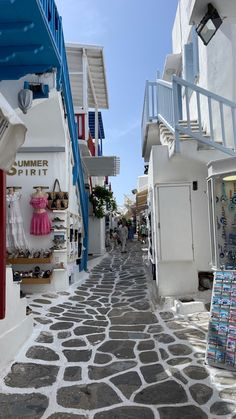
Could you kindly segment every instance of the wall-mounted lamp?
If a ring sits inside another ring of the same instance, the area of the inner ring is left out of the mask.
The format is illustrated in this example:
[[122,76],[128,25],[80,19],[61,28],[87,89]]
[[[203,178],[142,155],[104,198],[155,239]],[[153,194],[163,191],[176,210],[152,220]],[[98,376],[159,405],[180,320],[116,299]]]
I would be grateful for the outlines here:
[[236,179],[236,175],[230,175],[225,177],[224,176],[223,181],[234,181],[235,183]]
[[202,19],[198,26],[197,25],[196,31],[198,35],[202,40],[204,44],[205,45],[209,45],[208,44],[217,31],[221,25],[223,21],[220,16],[215,7],[210,3],[208,5],[208,9],[205,15]]

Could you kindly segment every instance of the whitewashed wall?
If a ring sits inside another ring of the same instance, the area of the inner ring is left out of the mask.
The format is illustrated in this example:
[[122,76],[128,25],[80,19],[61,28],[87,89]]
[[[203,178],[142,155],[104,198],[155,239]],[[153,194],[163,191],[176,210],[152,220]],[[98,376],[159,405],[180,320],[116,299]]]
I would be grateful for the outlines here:
[[137,182],[137,190],[140,191],[147,188],[148,184],[148,175],[142,175],[144,176],[139,176]]
[[[198,38],[199,50],[199,77],[197,84],[202,87],[217,94],[233,101],[236,101],[236,81],[234,76],[236,61],[236,24],[230,24],[225,21],[207,46],[204,45],[200,38]],[[178,6],[172,33],[172,45],[173,53],[183,53],[184,44],[188,43],[191,31],[191,27],[188,23],[188,10],[189,0],[180,0]],[[232,144],[232,129],[230,116],[230,112],[226,109],[225,114],[226,137],[229,144]],[[201,102],[202,114],[202,120],[203,126],[209,133],[209,124],[206,100]],[[213,111],[216,116],[216,120],[214,128],[215,139],[220,138],[220,130],[219,123],[220,119],[218,107],[213,106]],[[196,117],[196,101],[193,94],[190,101],[191,107],[191,112],[192,118]]]
[[[167,146],[153,146],[151,154],[149,168],[149,189],[153,191],[154,199],[156,199],[155,194],[155,184],[179,184],[188,182],[192,185],[193,180],[198,182],[198,191],[191,190],[192,214],[193,241],[194,249],[194,261],[192,262],[159,262],[158,255],[159,239],[158,235],[159,233],[157,224],[158,220],[158,209],[156,204],[154,203],[153,225],[155,230],[155,250],[157,270],[157,283],[160,295],[178,295],[181,291],[186,294],[197,291],[198,283],[197,272],[203,270],[209,270],[210,256],[210,244],[208,218],[208,208],[206,186],[207,168],[205,164],[194,160],[181,154],[175,156],[169,159]],[[173,233],[173,241],[176,239]],[[174,209],[175,202],[172,203]],[[178,223],[177,217],[175,222]]]
[[[11,175],[7,175],[7,186],[20,186],[22,195],[21,202],[21,207],[26,235],[30,249],[49,249],[53,244],[53,234],[45,236],[36,236],[30,235],[30,224],[33,212],[33,208],[29,204],[31,195],[34,191],[33,186],[40,185],[49,187],[49,191],[53,189],[53,185],[56,178],[58,178],[61,186],[61,191],[69,191],[69,211],[76,214],[80,213],[80,202],[78,188],[73,185],[72,169],[73,165],[72,149],[62,103],[61,94],[54,89],[51,90],[49,99],[42,99],[33,101],[33,107],[24,115],[18,108],[18,112],[28,129],[26,139],[24,146],[30,148],[30,153],[22,150],[17,154],[15,163],[10,171]],[[52,289],[61,290],[67,288],[69,284],[69,275],[73,274],[76,281],[78,273],[78,266],[71,262],[67,267],[67,271],[59,271],[53,274],[53,282],[49,285],[41,286],[37,285],[29,286],[23,285],[26,290],[41,292],[47,289]],[[7,85],[11,86],[11,83],[5,83],[0,85],[0,90],[3,88],[6,98],[11,102],[12,106],[16,106],[14,91],[10,86],[9,91]],[[67,256],[65,252],[59,256],[54,255],[54,263],[61,261],[67,264]],[[47,147],[59,148],[62,151],[47,151]],[[15,87],[23,84],[22,79]],[[48,210],[49,217],[52,218],[52,213]]]

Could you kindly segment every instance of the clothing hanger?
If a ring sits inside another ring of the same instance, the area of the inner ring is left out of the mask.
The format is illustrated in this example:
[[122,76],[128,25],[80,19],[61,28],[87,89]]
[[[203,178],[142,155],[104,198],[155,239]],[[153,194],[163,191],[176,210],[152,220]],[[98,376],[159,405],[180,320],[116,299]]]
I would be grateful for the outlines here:
[[22,187],[16,186],[7,186],[6,189],[12,189],[10,188],[17,189],[22,189]]

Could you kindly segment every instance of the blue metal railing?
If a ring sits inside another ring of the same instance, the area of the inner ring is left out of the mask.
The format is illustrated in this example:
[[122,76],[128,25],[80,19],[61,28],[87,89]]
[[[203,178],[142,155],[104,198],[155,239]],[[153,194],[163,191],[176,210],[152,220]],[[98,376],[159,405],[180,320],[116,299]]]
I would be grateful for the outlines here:
[[[166,82],[162,80],[157,80],[157,82],[146,82],[142,122],[143,144],[146,142],[146,133],[147,123],[161,121],[174,134],[175,140],[175,150],[178,152],[180,148],[180,135],[184,134],[204,144],[219,150],[234,157],[236,153],[236,103],[224,98],[176,76],[173,76],[172,83]],[[192,127],[191,123],[195,119],[198,123],[198,129]],[[183,119],[183,106],[185,111],[184,118],[186,120],[185,124],[179,122]]]
[[[174,124],[176,133],[175,137],[177,144],[177,148],[179,148],[179,134],[186,134],[202,143],[210,146],[230,155],[235,156],[236,152],[236,103],[187,81],[173,75],[173,89],[174,111]],[[185,106],[185,111],[186,125],[178,123],[182,118],[179,107],[179,97],[182,93],[183,91],[183,102]],[[192,120],[198,120],[198,130],[193,130],[191,124]]]
[[172,84],[161,80],[157,80],[157,86],[158,108],[158,120],[163,122],[169,129],[172,132],[174,132],[174,108],[173,93]]
[[155,82],[146,81],[145,92],[143,109],[142,118],[142,133],[143,139],[145,138],[145,134],[146,128],[148,123],[153,122],[157,122],[158,118],[157,117],[157,83]]
[[52,39],[58,51],[59,56],[61,56],[63,44],[63,37],[62,22],[60,17],[56,6],[54,0],[37,0],[40,4],[44,14],[44,16],[46,19],[47,24],[50,30],[52,37]]
[[52,39],[60,57],[61,67],[57,69],[58,73],[57,77],[58,81],[58,89],[62,89],[65,105],[72,147],[74,161],[73,174],[73,183],[78,185],[80,197],[80,202],[84,228],[84,237],[83,244],[84,250],[81,265],[82,269],[87,269],[88,241],[88,203],[87,205],[88,198],[85,190],[83,172],[79,148],[78,141],[78,134],[77,125],[75,119],[73,103],[69,75],[66,52],[61,19],[59,16],[54,0],[36,0],[39,1],[45,17],[45,20],[52,36]]

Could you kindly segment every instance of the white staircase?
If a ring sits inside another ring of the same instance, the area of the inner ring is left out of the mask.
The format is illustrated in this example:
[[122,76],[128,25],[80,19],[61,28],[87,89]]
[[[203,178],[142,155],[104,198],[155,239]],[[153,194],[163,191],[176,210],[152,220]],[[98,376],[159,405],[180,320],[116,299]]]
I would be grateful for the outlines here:
[[[229,155],[226,152],[216,149],[214,145],[210,141],[210,136],[206,134],[206,132],[202,130],[201,132],[206,141],[206,143],[199,141],[190,134],[181,133],[179,134],[180,148],[180,152],[192,158],[192,159],[207,163],[211,160],[216,160],[225,158]],[[169,153],[169,157],[172,157],[175,153],[175,134],[168,129],[164,123],[160,122],[159,124],[160,136],[160,141],[162,145],[167,145]],[[191,130],[194,133],[199,133],[199,124],[197,120],[192,120],[190,124]],[[186,120],[181,120],[178,124],[184,128],[188,125]],[[218,144],[222,144],[219,140]]]

